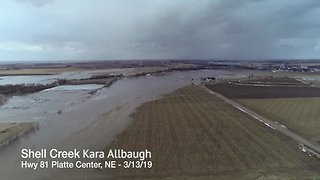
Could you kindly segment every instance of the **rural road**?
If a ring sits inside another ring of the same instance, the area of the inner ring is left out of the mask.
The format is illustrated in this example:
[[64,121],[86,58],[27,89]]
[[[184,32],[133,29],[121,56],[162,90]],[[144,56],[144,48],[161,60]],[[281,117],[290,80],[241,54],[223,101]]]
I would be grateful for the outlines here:
[[221,99],[225,102],[245,113],[269,127],[280,132],[306,146],[316,153],[319,158],[320,154],[320,146],[314,143],[294,132],[286,128],[285,126],[278,123],[260,115],[257,113],[249,109],[230,99],[216,92],[211,90],[204,86],[200,86],[209,92],[211,94]]

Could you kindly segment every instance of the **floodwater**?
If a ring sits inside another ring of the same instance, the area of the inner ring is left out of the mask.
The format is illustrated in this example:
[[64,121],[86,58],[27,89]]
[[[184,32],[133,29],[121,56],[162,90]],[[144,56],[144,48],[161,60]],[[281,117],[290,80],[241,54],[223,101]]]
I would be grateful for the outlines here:
[[104,85],[92,84],[84,84],[82,85],[67,85],[57,86],[49,89],[43,90],[43,92],[52,91],[68,91],[70,92],[72,91],[85,90],[83,91],[88,90],[94,90],[99,89],[103,87],[104,87]]
[[96,70],[92,70],[77,72],[67,72],[55,75],[38,75],[34,76],[30,75],[25,75],[5,76],[0,76],[0,85],[6,85],[10,84],[14,85],[19,84],[47,84],[52,83],[58,79],[75,79],[88,78],[92,76],[93,75],[106,73],[111,74],[126,74],[126,72],[134,71],[131,69],[133,68],[127,69],[116,69]]
[[[77,148],[103,149],[105,145],[111,142],[113,138],[125,128],[130,122],[129,114],[133,112],[141,103],[153,100],[180,87],[188,85],[200,79],[200,77],[213,76],[220,78],[233,77],[246,77],[253,72],[248,71],[244,71],[203,70],[199,71],[174,72],[159,76],[150,76],[134,78],[125,78],[118,81],[108,88],[103,88],[99,90],[94,94],[88,93],[93,89],[100,87],[95,85],[76,87],[75,86],[59,87],[23,96],[17,96],[10,99],[5,105],[0,107],[0,121],[5,122],[21,122],[34,121],[39,122],[39,129],[35,132],[28,134],[4,149],[0,150],[0,179],[41,179],[51,177],[56,177],[66,172],[64,170],[60,170],[47,172],[43,170],[26,170],[20,168],[21,158],[21,148],[27,148],[38,150],[44,148],[56,148],[60,149]],[[88,76],[87,72],[84,75],[78,72],[76,77]],[[52,76],[40,77],[46,79],[52,78]],[[66,173],[72,174],[70,170]],[[37,77],[31,77],[38,80]]]
[[313,76],[307,77],[309,76],[305,77],[302,77],[303,80],[312,81],[319,81],[320,80],[320,76]]
[[21,75],[15,76],[1,76],[0,79],[0,85],[6,85],[10,84],[14,85],[19,84],[48,84],[53,82],[57,80],[58,79],[74,79],[87,78],[91,76],[94,72],[90,71],[86,71],[82,72],[68,72],[56,75],[38,75],[34,76],[30,75],[25,75],[19,76]]

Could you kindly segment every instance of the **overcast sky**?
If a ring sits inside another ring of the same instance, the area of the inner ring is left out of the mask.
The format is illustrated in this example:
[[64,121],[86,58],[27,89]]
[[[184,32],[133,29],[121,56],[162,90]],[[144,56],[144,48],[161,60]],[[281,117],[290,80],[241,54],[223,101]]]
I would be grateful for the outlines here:
[[139,59],[158,58],[165,59],[170,58],[181,59],[254,59],[297,58],[320,58],[320,0],[314,0],[1,0],[0,11],[0,61],[6,61],[13,60],[17,61],[26,60],[93,60],[116,59]]

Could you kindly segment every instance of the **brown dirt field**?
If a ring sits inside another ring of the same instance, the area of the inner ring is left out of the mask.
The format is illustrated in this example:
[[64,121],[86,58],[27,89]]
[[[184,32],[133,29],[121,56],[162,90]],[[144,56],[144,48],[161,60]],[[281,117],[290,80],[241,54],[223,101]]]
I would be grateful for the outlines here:
[[133,116],[132,123],[110,144],[106,148],[106,152],[110,149],[141,150],[147,149],[152,151],[153,169],[124,169],[120,168],[105,171],[110,178],[137,178],[196,179],[273,179],[296,178],[300,179],[320,177],[320,161],[307,156],[297,148],[297,143],[263,125],[240,111],[197,86],[190,86],[180,89],[157,100],[141,105]]
[[232,99],[245,99],[266,98],[282,98],[305,97],[320,97],[320,88],[315,87],[295,86],[297,87],[291,86],[260,86],[242,85],[231,83],[219,83],[215,84],[210,84],[205,86],[212,90],[224,95],[225,96]]
[[271,83],[290,83],[297,84],[301,84],[303,83],[293,78],[285,77],[258,77],[258,78],[246,80],[245,82],[254,82]]
[[272,77],[260,77],[244,80],[238,82],[238,83],[245,84],[268,85],[281,85],[279,86],[286,85],[303,86],[311,86],[307,83],[304,83],[293,78],[285,77],[274,77],[270,76]]

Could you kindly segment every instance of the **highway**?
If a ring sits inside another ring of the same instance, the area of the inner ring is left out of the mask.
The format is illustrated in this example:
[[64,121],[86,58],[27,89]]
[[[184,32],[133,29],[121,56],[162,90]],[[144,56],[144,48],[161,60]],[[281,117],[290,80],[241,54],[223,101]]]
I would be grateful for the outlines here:
[[206,90],[211,94],[221,99],[225,102],[231,105],[242,112],[247,114],[260,122],[265,124],[268,127],[274,130],[276,130],[295,140],[311,149],[312,150],[306,150],[314,154],[318,157],[320,157],[320,146],[296,133],[287,128],[283,125],[280,124],[265,117],[264,117],[257,113],[232,100],[216,92],[211,90],[204,86],[200,86]]

